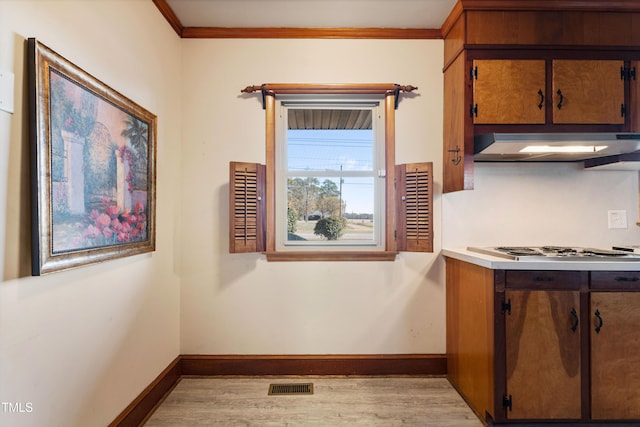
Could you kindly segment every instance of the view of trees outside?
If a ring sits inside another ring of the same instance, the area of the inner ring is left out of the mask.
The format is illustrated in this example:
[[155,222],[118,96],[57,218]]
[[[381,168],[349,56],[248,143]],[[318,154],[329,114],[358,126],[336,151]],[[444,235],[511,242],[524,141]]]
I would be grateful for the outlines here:
[[373,240],[374,196],[374,147],[372,130],[314,130],[288,130],[287,153],[288,168],[287,187],[288,240],[351,240],[360,241]]

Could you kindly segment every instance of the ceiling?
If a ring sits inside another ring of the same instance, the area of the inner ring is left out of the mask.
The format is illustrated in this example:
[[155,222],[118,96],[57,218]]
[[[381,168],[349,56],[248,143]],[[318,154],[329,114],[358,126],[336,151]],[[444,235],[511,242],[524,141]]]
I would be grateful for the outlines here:
[[421,29],[439,29],[454,6],[457,0],[162,0],[172,11],[182,27],[263,28],[267,27],[278,28],[398,28]]

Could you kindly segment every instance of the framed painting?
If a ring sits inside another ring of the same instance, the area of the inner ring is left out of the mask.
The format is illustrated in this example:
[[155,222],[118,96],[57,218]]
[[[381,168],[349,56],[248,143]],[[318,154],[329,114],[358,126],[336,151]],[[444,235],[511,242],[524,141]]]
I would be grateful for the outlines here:
[[33,38],[27,40],[29,68],[32,231],[32,275],[39,275],[118,258],[154,251],[155,245],[156,116],[114,90]]

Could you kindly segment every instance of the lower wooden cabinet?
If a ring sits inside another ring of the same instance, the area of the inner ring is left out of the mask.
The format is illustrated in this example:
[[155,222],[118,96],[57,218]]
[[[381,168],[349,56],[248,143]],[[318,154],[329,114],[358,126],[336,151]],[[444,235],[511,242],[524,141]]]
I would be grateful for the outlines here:
[[595,420],[640,419],[640,292],[591,292],[590,302],[591,328],[590,334],[591,348],[591,417]]
[[640,424],[640,272],[536,271],[493,270],[447,257],[447,351],[449,379],[479,416],[488,422],[499,424],[548,421],[588,424],[592,422],[625,421]]
[[504,295],[511,309],[504,315],[505,323],[506,377],[506,393],[509,407],[505,414],[507,419],[581,419],[580,328],[577,311],[580,307],[579,292],[574,291],[520,290],[507,290]]

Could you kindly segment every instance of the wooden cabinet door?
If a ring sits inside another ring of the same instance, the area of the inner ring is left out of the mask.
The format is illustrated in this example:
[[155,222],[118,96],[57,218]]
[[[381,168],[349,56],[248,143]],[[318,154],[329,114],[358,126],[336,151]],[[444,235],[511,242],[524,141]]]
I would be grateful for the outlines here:
[[630,131],[636,131],[640,129],[640,82],[638,79],[638,73],[640,70],[640,61],[631,61],[630,66],[631,70],[636,73],[636,78],[630,78],[630,98],[629,102],[630,108],[628,112],[630,121]]
[[545,60],[500,60],[473,60],[473,101],[472,110],[474,124],[545,124]]
[[443,192],[445,193],[462,190],[473,189],[473,169],[474,165],[473,154],[473,130],[468,111],[468,98],[470,94],[468,71],[465,54],[461,54],[444,72],[444,92],[443,109],[444,117],[443,140]]
[[494,350],[493,316],[494,310],[494,279],[492,270],[451,258],[446,258],[446,319],[447,373],[448,377],[465,399],[484,420],[485,413],[494,416],[494,372],[493,368]]
[[590,309],[591,363],[591,419],[600,420],[627,419],[640,420],[640,292],[592,292]]
[[506,365],[506,396],[511,398],[511,410],[507,410],[506,415],[507,419],[581,419],[581,382],[580,371],[581,359],[580,354],[579,291],[519,290],[506,290],[505,299],[510,302],[510,313],[505,313]]
[[553,90],[553,124],[625,124],[625,117],[621,112],[624,102],[624,80],[621,76],[621,70],[624,66],[624,62],[617,60],[552,60]]

